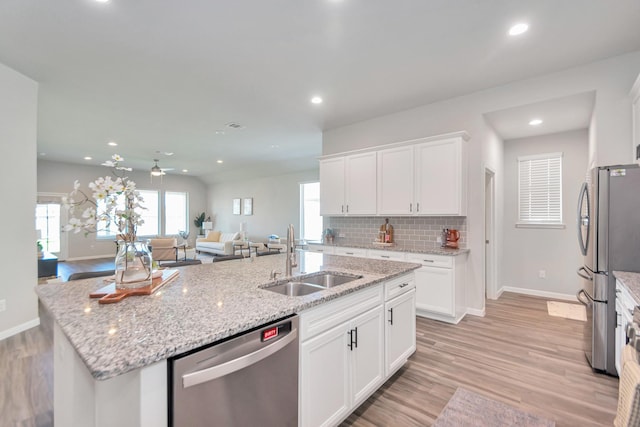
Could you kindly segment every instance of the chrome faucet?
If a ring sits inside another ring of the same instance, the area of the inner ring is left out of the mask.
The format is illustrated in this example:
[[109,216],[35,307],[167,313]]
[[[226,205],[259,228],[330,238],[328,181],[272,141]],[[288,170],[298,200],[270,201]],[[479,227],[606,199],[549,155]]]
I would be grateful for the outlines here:
[[287,239],[286,250],[287,254],[286,261],[286,276],[288,277],[292,276],[292,268],[297,266],[295,250],[295,245],[294,228],[293,224],[289,224],[287,232]]

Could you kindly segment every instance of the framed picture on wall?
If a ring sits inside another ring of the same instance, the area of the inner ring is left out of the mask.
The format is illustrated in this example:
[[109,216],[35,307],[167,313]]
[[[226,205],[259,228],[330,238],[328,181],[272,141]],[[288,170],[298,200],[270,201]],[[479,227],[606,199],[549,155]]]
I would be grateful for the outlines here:
[[252,215],[253,211],[252,207],[253,203],[252,204],[253,199],[251,198],[245,198],[244,201],[244,215]]
[[236,215],[240,215],[241,213],[241,200],[240,198],[237,198],[233,199],[233,214]]

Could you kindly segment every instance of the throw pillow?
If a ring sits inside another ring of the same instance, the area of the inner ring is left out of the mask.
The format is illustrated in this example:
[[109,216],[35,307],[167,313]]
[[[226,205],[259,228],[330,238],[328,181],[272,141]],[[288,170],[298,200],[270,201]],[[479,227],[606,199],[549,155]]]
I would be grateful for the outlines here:
[[219,242],[221,233],[220,231],[210,231],[207,235],[206,240],[205,238],[206,241],[215,242]]

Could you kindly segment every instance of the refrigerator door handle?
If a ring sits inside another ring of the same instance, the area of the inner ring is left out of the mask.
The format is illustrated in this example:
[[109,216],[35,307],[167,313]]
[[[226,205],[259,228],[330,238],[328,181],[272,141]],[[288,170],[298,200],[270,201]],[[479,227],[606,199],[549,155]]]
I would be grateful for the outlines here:
[[[588,182],[583,182],[579,195],[577,210],[577,231],[580,248],[582,255],[586,257],[589,242],[590,232],[589,225],[590,219],[589,215],[590,209],[590,202],[588,190]],[[586,215],[582,214],[585,201],[586,201]],[[586,230],[586,236],[583,234],[582,229],[583,225]]]
[[[579,276],[589,281],[593,281],[593,277],[589,275],[589,274],[585,267],[583,266],[577,270],[578,277]],[[580,273],[582,272],[586,273],[584,274]]]
[[[589,301],[586,301],[581,298],[581,295],[585,295],[585,294],[584,290],[581,290],[577,292],[576,297],[579,302],[584,305],[588,307],[589,305]],[[587,298],[588,300],[588,297]]]

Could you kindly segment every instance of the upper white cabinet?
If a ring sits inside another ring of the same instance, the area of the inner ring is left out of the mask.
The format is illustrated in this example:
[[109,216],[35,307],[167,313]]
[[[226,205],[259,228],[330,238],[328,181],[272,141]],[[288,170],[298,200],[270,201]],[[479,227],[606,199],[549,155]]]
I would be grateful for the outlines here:
[[376,152],[368,152],[347,156],[320,160],[320,205],[321,215],[374,215],[376,211]]
[[405,146],[382,150],[378,152],[378,172],[377,176],[378,196],[378,200],[377,213],[385,215],[408,215],[414,213],[414,191],[413,150],[413,146]]

